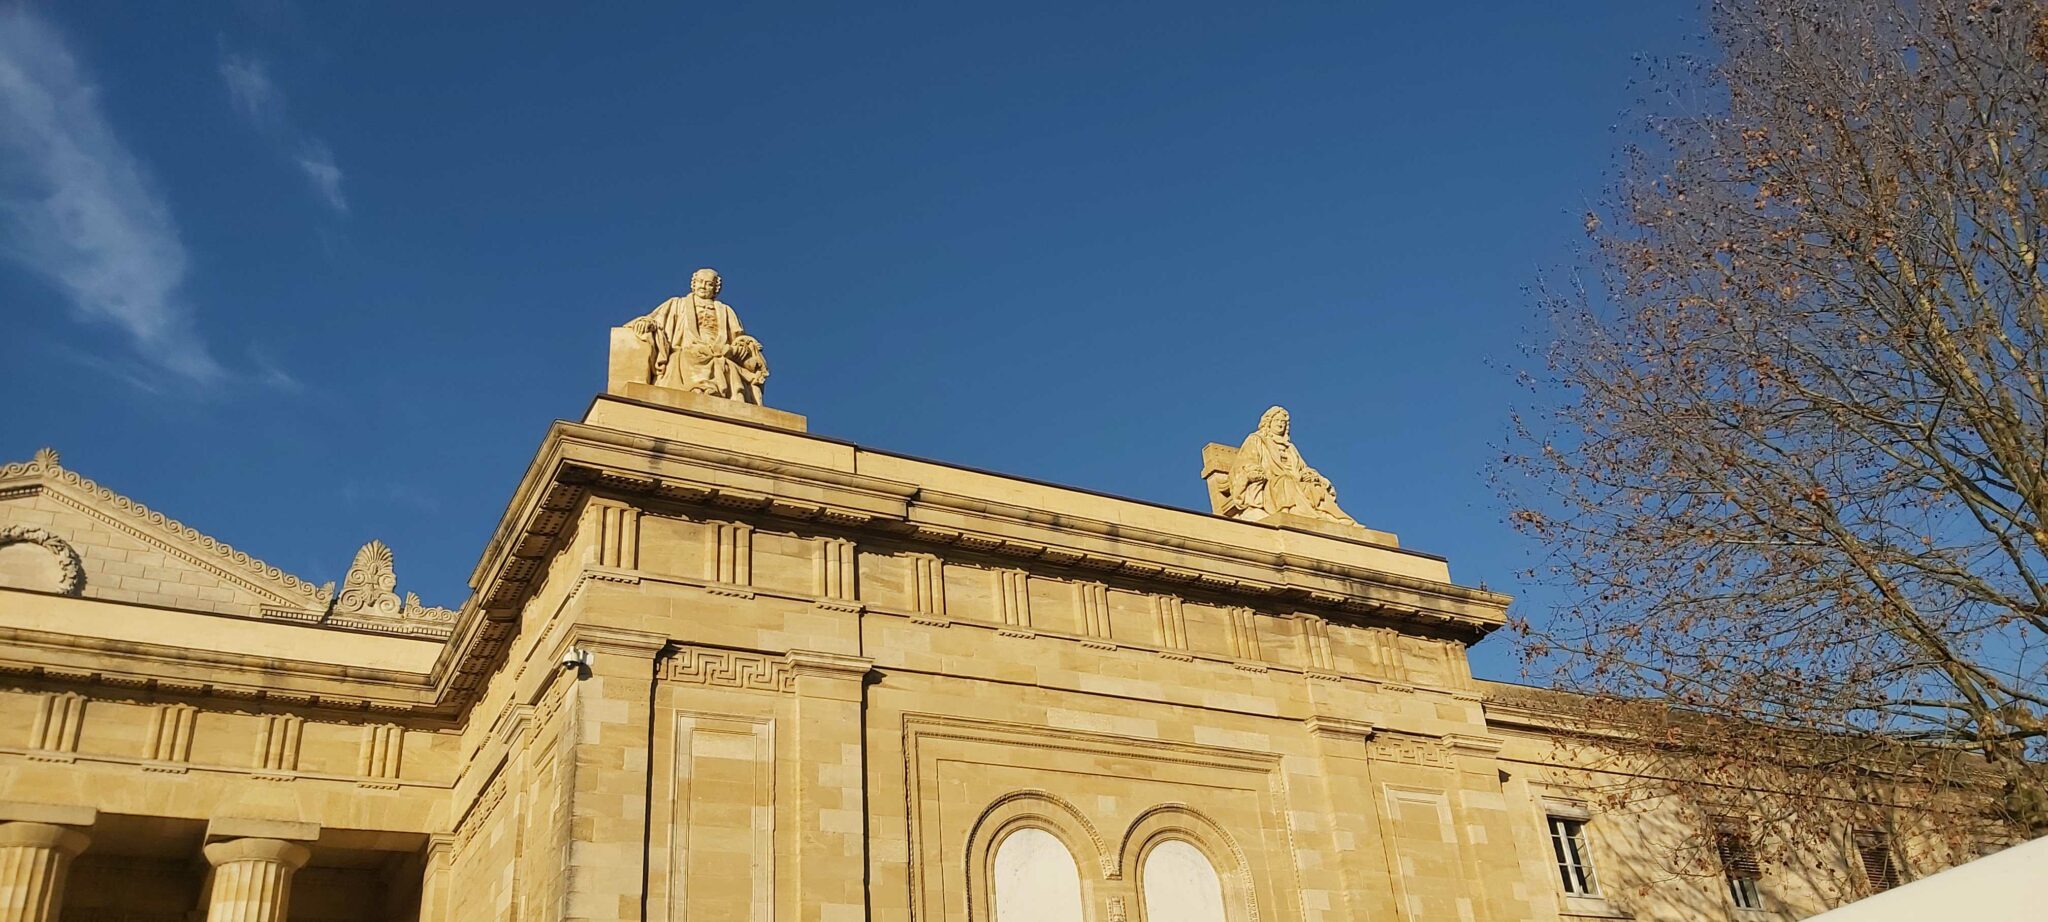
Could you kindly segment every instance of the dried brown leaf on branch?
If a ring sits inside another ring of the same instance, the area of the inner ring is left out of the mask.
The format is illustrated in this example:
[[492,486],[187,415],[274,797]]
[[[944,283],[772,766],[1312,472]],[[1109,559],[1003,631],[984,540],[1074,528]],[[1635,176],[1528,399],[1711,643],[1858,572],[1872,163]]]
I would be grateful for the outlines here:
[[1551,552],[1540,573],[1563,601],[1525,624],[1533,666],[1588,697],[1586,721],[1604,728],[1601,745],[1673,790],[1753,791],[1746,813],[1812,829],[1883,821],[1901,806],[1952,813],[1941,825],[1962,836],[2048,833],[2048,323],[2048,143],[2048,11],[2042,3],[1729,1],[1713,6],[1710,54],[1665,64],[1636,139],[1620,156],[1610,197],[1584,223],[1590,237],[1583,283],[1541,293],[1556,325],[1538,414],[1522,414],[1500,479],[1517,508],[1510,521]]

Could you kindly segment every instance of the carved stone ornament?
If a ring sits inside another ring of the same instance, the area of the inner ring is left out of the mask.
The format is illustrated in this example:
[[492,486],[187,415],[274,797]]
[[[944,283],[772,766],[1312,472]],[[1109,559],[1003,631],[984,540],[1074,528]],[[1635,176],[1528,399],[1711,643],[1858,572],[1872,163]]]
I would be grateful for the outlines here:
[[[72,545],[55,534],[41,527],[16,525],[0,527],[0,546],[19,543],[36,544],[47,550],[56,560],[59,572],[56,591],[69,596],[81,595],[84,584],[84,573],[80,556]],[[55,464],[55,452],[49,452],[49,463]],[[38,453],[38,461],[42,461],[42,454]]]
[[1337,506],[1335,487],[1322,474],[1307,465],[1290,439],[1290,417],[1286,410],[1274,405],[1263,414],[1257,430],[1245,439],[1216,485],[1216,511],[1223,516],[1257,522],[1273,516],[1292,516],[1356,527],[1357,522]]
[[344,580],[335,608],[337,613],[398,615],[402,610],[399,598],[395,592],[394,555],[382,541],[372,540],[359,550]]
[[758,406],[762,404],[762,389],[769,372],[759,341],[745,333],[735,311],[717,298],[723,282],[716,270],[705,268],[692,273],[690,294],[668,299],[649,313],[616,329],[631,336],[614,335],[613,375],[628,382],[675,389]]
[[434,623],[452,623],[456,614],[449,609],[423,607],[415,594],[407,593],[402,603],[397,594],[393,552],[382,541],[372,540],[357,552],[332,609],[333,617],[346,620],[420,621]]

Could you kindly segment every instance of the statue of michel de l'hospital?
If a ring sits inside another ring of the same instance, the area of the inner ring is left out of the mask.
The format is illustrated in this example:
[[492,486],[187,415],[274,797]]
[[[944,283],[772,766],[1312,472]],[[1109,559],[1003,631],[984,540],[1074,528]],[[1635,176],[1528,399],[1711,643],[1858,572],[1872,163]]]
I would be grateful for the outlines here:
[[[629,381],[760,406],[768,369],[758,341],[744,332],[735,310],[717,299],[723,283],[717,271],[706,267],[692,274],[689,295],[670,298],[651,312],[628,323],[625,328],[638,345],[626,346]],[[645,353],[644,367],[634,356]]]
[[[1685,820],[1653,810],[1605,814],[1591,794],[1606,778],[1592,755],[1561,747],[1554,697],[1472,677],[1467,649],[1503,625],[1508,596],[1454,581],[1444,558],[1411,550],[1340,508],[1329,456],[1282,408],[1215,414],[1224,442],[1188,447],[1210,501],[1206,509],[1174,508],[892,453],[809,433],[806,417],[764,404],[770,363],[709,268],[678,295],[610,330],[608,380],[582,419],[553,423],[480,551],[466,600],[441,608],[402,591],[403,553],[371,535],[334,534],[333,582],[286,572],[85,477],[49,449],[0,468],[0,920],[472,920],[477,919],[1098,922],[1327,922],[1333,920],[1728,919],[1742,893],[1791,918],[1841,899],[1828,874],[1679,878],[1644,863],[1638,846]],[[1401,483],[1368,483],[1344,503],[1360,513]],[[1910,823],[1886,847],[1904,863],[1918,854]],[[1853,882],[1862,857],[1814,856]],[[447,541],[486,530],[451,522]],[[598,348],[596,329],[562,338]],[[340,527],[306,511],[307,529]]]

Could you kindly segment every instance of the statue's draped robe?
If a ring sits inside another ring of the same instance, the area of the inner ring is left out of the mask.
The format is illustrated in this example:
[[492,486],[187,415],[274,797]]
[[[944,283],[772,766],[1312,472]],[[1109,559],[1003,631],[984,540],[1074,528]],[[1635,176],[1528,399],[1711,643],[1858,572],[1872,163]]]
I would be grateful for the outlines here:
[[1354,520],[1337,507],[1333,490],[1328,481],[1306,464],[1290,440],[1262,431],[1253,432],[1243,443],[1229,474],[1229,503],[1233,509],[1325,519],[1347,524],[1356,524]]
[[762,380],[766,378],[766,367],[751,336],[747,338],[736,314],[727,304],[714,300],[706,302],[690,295],[670,298],[643,318],[652,335],[651,383],[759,404]]

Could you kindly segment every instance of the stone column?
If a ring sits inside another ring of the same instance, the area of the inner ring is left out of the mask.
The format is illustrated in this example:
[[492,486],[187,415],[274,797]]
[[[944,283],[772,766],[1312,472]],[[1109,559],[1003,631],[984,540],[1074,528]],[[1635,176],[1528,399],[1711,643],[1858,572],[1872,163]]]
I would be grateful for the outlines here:
[[208,922],[283,922],[287,919],[291,877],[311,857],[310,849],[300,844],[279,839],[241,838],[211,844],[204,847],[204,855],[213,867],[212,881],[207,918]]
[[62,826],[32,822],[0,822],[0,922],[53,922],[58,918],[66,874],[72,859],[87,847],[89,840],[85,834]]
[[796,697],[794,740],[797,760],[797,803],[799,847],[794,857],[794,882],[799,910],[795,922],[830,922],[867,917],[867,874],[864,731],[864,680],[873,663],[869,659],[821,652],[793,651],[787,655]]
[[[1292,788],[1308,792],[1319,790],[1325,798],[1328,821],[1328,867],[1320,869],[1321,882],[1338,890],[1338,898],[1322,909],[1322,919],[1374,919],[1402,917],[1391,894],[1386,847],[1380,832],[1380,794],[1368,763],[1367,746],[1376,729],[1368,722],[1319,713],[1307,718],[1306,727],[1312,740],[1312,758],[1307,760],[1315,778],[1290,779]],[[1366,708],[1352,708],[1348,713],[1375,713]],[[1327,684],[1313,679],[1311,685]]]
[[[649,822],[647,793],[655,659],[667,640],[662,635],[601,625],[579,624],[568,642],[594,654],[586,678],[565,670],[555,680],[570,683],[563,694],[557,751],[528,754],[543,792],[547,785],[561,784],[564,803],[551,804],[542,792],[531,808],[542,816],[569,814],[555,832],[538,834],[561,839],[559,854],[544,854],[544,842],[527,841],[520,900],[531,905],[552,897],[559,886],[562,909],[546,904],[551,917],[603,922],[639,920],[645,891]],[[538,739],[548,739],[554,732],[541,726],[535,730]],[[543,766],[541,759],[554,759],[555,767]]]
[[449,922],[455,918],[451,889],[454,866],[456,839],[453,835],[437,834],[430,836],[423,858],[423,873],[419,922]]

